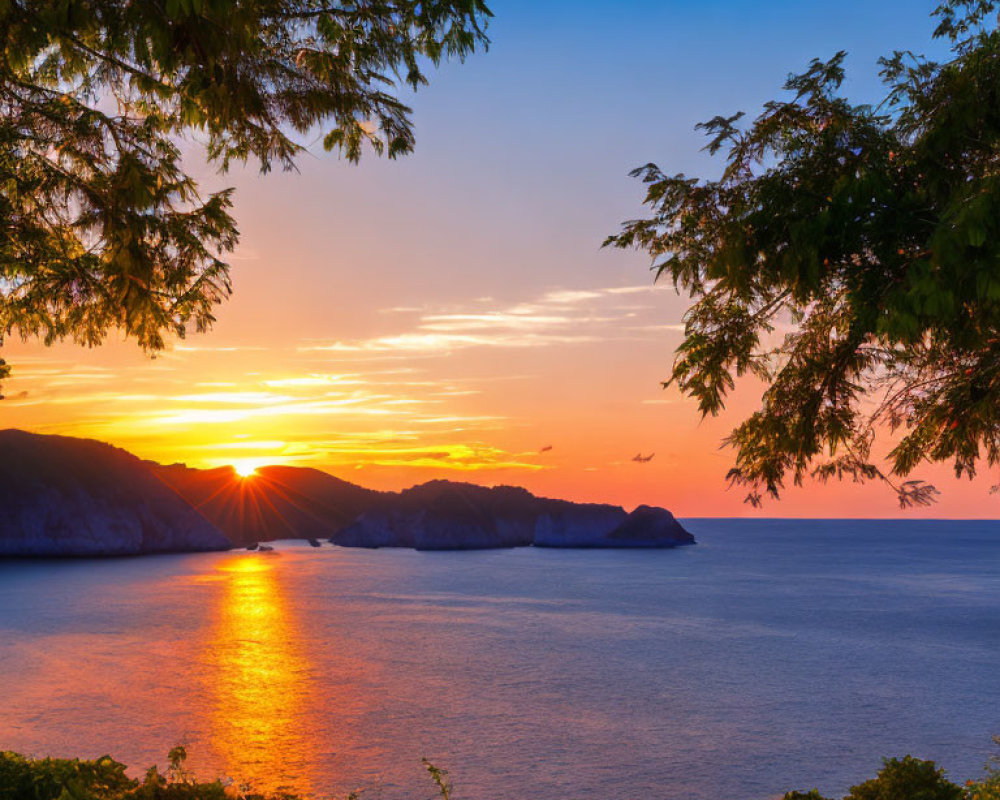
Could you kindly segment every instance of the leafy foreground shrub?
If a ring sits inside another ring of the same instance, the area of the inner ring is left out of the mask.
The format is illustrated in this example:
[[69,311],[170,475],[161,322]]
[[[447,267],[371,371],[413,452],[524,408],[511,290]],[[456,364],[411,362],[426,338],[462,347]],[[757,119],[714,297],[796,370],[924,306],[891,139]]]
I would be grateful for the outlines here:
[[[978,782],[968,781],[966,788],[967,800],[1000,800],[1000,753],[989,760],[986,768],[987,777]],[[993,736],[993,742],[1000,747],[1000,736]]]
[[0,753],[0,800],[224,800],[226,796],[225,786],[219,781],[200,783],[190,780],[182,766],[187,754],[183,747],[176,747],[169,752],[170,769],[166,775],[161,774],[155,766],[150,768],[141,782],[126,776],[126,766],[108,756],[90,761],[75,759],[30,759],[11,752]]
[[[883,767],[875,778],[852,787],[844,800],[1000,800],[1000,771],[989,768],[987,777],[980,782],[968,781],[964,787],[951,782],[945,778],[944,770],[937,768],[933,761],[921,760],[908,755],[901,759],[893,758],[883,760]],[[814,789],[808,792],[797,791],[786,793],[783,800],[829,800]]]
[[[165,775],[152,766],[141,781],[126,776],[126,766],[107,756],[92,761],[61,759],[31,759],[12,752],[0,752],[0,800],[235,800],[302,800],[295,795],[285,794],[267,796],[237,789],[217,781],[203,783],[195,781],[184,768],[186,753],[184,747],[176,747],[169,752],[170,767]],[[951,782],[933,762],[907,756],[901,759],[886,759],[876,777],[851,788],[844,800],[1000,800],[1000,762],[993,761],[982,781],[968,781],[963,787]],[[442,800],[452,800],[452,787],[447,771],[437,768],[424,758],[423,763]],[[796,791],[785,793],[783,800],[828,800],[816,788],[806,792]],[[352,793],[345,800],[358,800],[360,794]]]
[[[289,794],[263,795],[228,787],[220,781],[196,782],[183,767],[187,751],[182,747],[174,747],[169,754],[170,767],[165,776],[155,766],[150,768],[142,780],[131,779],[126,774],[126,766],[108,756],[90,761],[75,759],[31,759],[12,752],[0,752],[0,800],[235,800],[301,800],[297,796]],[[447,771],[438,768],[425,759],[423,763],[443,800],[450,800],[452,788]],[[358,800],[358,793],[352,793],[346,800]]]

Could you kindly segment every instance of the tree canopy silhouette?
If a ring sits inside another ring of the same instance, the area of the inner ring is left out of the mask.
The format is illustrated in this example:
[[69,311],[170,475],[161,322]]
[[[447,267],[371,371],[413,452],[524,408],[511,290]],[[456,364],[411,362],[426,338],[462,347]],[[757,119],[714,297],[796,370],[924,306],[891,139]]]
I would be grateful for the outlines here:
[[[258,162],[262,170],[293,167],[305,135],[322,136],[324,146],[357,161],[365,145],[391,158],[410,152],[415,143],[409,111],[395,91],[403,83],[415,89],[426,82],[425,70],[447,56],[461,58],[486,43],[485,26],[490,12],[482,0],[13,0],[0,0],[0,334],[99,344],[111,329],[119,329],[149,351],[163,348],[165,334],[183,335],[190,326],[202,331],[213,321],[212,308],[231,292],[225,255],[238,241],[229,190],[201,196],[195,181],[184,171],[176,139],[187,132],[201,134],[208,160],[225,170],[233,160]],[[0,379],[9,372],[0,360]]]
[[[669,380],[698,401],[702,415],[718,414],[739,376],[752,375],[766,383],[761,406],[725,440],[736,450],[730,481],[748,488],[747,500],[757,506],[765,494],[777,498],[789,477],[797,485],[807,477],[889,480],[903,505],[931,503],[936,490],[922,481],[902,480],[923,461],[950,461],[957,475],[973,477],[980,466],[1000,463],[1000,34],[995,28],[996,0],[946,0],[935,11],[935,36],[951,43],[949,60],[938,63],[911,52],[895,52],[880,61],[887,96],[879,106],[853,104],[839,93],[845,76],[843,51],[787,79],[788,97],[768,102],[754,121],[743,125],[743,115],[721,116],[699,126],[710,138],[706,149],[725,158],[721,176],[713,181],[670,175],[651,163],[632,172],[647,184],[648,218],[630,221],[604,244],[648,250],[658,279],[664,276],[693,297]],[[887,468],[872,451],[877,432],[893,432]]]

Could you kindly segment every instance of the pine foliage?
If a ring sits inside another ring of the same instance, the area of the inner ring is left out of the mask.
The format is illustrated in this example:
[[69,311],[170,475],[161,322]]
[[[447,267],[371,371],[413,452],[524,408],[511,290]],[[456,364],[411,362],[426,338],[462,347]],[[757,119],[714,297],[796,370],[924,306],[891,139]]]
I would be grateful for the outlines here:
[[[205,329],[213,320],[213,307],[231,292],[226,257],[238,240],[229,190],[203,195],[184,170],[177,141],[192,133],[204,143],[207,159],[224,170],[234,161],[292,168],[308,134],[356,162],[366,145],[391,158],[411,152],[415,141],[409,111],[396,90],[426,84],[426,70],[447,57],[462,58],[486,41],[485,24],[491,12],[478,0],[0,0],[0,334],[97,344],[116,328],[151,352],[163,347],[165,335]],[[0,379],[8,371],[0,360]]]
[[[729,480],[748,489],[747,501],[759,506],[765,494],[777,498],[786,483],[815,479],[887,480],[897,492],[901,506],[933,502],[935,487],[906,477],[922,462],[950,461],[957,476],[974,476],[979,468],[1000,466],[1000,43],[995,0],[948,0],[936,10],[936,36],[951,42],[951,59],[939,64],[907,51],[880,60],[887,96],[879,106],[855,104],[842,95],[845,53],[812,62],[805,72],[788,78],[785,97],[768,103],[749,124],[742,114],[719,116],[699,126],[708,136],[707,150],[723,160],[720,178],[709,181],[669,174],[650,164],[633,171],[645,184],[649,217],[629,221],[606,244],[648,251],[656,273],[693,297],[669,381],[697,400],[702,415],[718,415],[740,376],[754,376],[766,385],[759,408],[726,439],[736,452]],[[887,466],[873,448],[877,434],[893,440]]]

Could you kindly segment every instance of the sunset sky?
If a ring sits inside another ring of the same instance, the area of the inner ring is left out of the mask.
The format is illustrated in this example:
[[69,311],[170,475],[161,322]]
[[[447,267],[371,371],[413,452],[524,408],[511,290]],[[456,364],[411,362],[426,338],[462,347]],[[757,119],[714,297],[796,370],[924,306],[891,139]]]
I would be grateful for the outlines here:
[[[258,176],[253,168],[220,176],[199,164],[197,142],[188,142],[191,168],[209,188],[237,186],[235,213],[243,238],[231,262],[235,291],[208,335],[193,335],[151,361],[128,342],[93,349],[8,342],[2,353],[15,367],[0,409],[3,426],[100,438],[152,459],[201,466],[278,463],[315,466],[371,488],[399,488],[436,477],[523,485],[537,493],[578,500],[662,504],[681,516],[736,516],[752,512],[723,480],[731,459],[719,441],[759,397],[759,386],[743,386],[723,418],[700,421],[692,402],[658,385],[669,369],[686,301],[667,286],[654,287],[643,254],[601,250],[599,243],[625,219],[640,213],[641,185],[627,176],[628,169],[651,160],[668,170],[704,176],[714,170],[693,125],[718,113],[756,109],[777,91],[788,72],[843,48],[850,51],[848,92],[859,101],[879,99],[876,57],[898,47],[940,53],[930,39],[932,0],[820,3],[736,0],[593,2],[495,0],[489,52],[440,69],[413,101],[417,134],[417,153],[394,163],[369,155],[355,167],[314,146],[297,173]],[[884,487],[844,485],[798,489],[757,513],[769,516],[896,516],[895,498]],[[957,483],[946,467],[918,471],[944,491],[940,503],[920,516],[996,517],[1000,501],[987,492],[991,479]],[[630,460],[639,452],[656,456],[643,465]]]

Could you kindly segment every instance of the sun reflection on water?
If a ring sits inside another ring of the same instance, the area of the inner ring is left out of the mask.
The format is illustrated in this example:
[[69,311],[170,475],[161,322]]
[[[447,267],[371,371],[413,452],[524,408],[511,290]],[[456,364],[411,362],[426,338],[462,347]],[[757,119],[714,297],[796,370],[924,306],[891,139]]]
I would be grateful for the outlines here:
[[206,656],[209,663],[209,690],[214,700],[211,724],[211,743],[220,760],[225,774],[240,782],[251,777],[254,790],[272,792],[289,788],[301,793],[316,794],[308,778],[309,766],[315,763],[308,739],[307,719],[310,676],[300,639],[284,593],[275,557],[249,554],[226,559],[217,566],[224,584],[220,602],[215,611],[215,625]]

